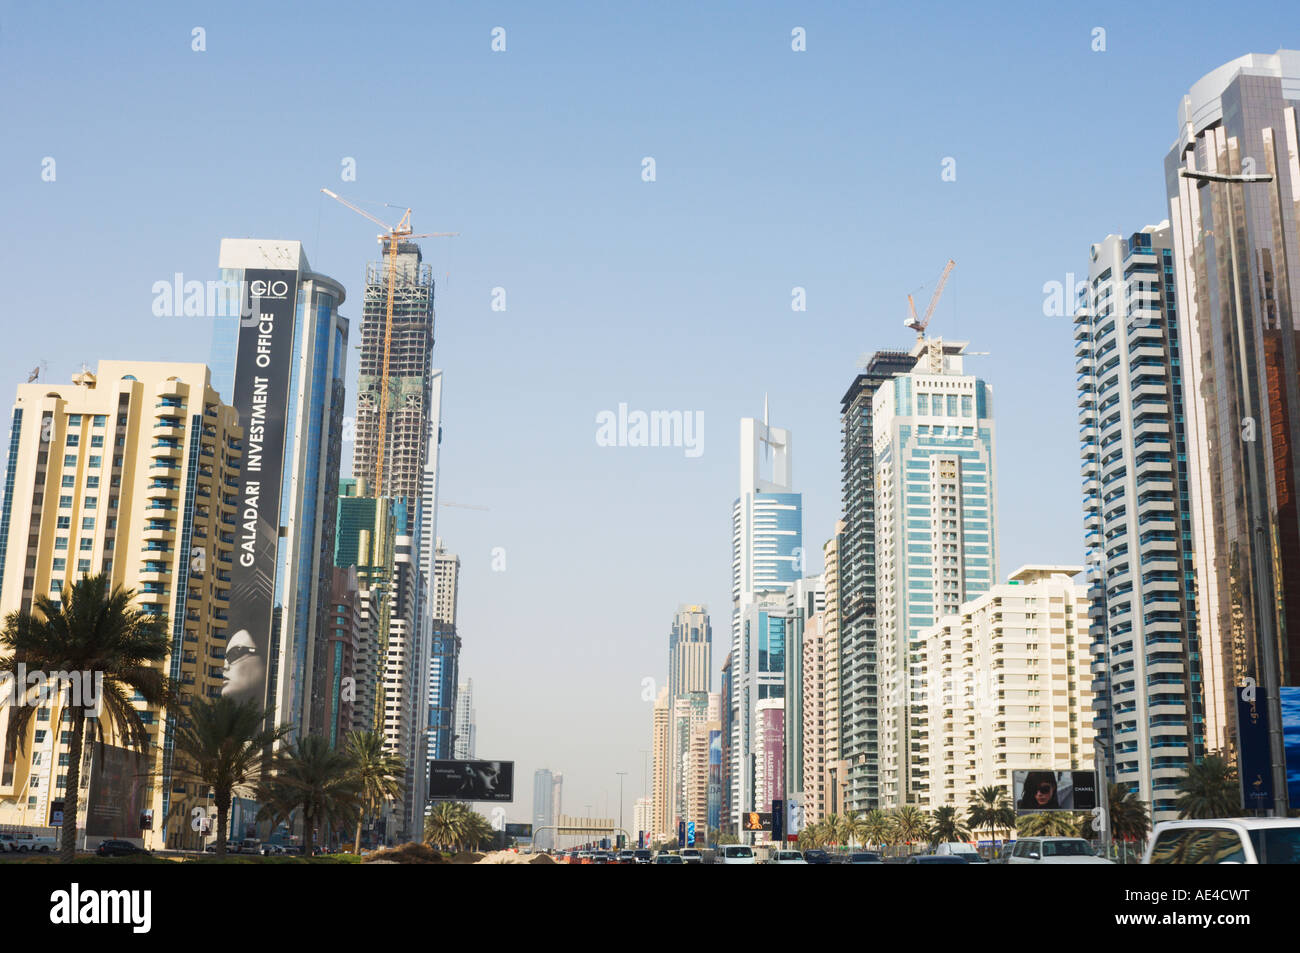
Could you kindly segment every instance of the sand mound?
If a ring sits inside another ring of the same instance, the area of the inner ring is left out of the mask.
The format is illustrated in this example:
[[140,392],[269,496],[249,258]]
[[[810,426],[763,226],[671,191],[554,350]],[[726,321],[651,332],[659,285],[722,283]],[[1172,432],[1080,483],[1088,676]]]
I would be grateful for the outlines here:
[[412,842],[404,844],[394,848],[378,851],[362,858],[362,863],[434,864],[446,862],[442,855],[425,844]]
[[475,864],[483,860],[485,855],[467,851],[463,851],[452,856],[451,863],[456,864]]

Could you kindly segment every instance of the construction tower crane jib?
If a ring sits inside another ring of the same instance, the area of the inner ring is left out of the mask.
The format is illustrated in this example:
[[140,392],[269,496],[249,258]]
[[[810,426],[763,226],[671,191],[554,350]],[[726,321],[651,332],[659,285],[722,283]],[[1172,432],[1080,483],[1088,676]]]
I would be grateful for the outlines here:
[[328,189],[321,188],[321,192],[383,228],[385,233],[378,235],[380,246],[387,244],[387,287],[383,355],[379,382],[380,402],[378,414],[374,488],[378,495],[386,495],[383,479],[386,445],[392,330],[398,247],[402,241],[426,237],[453,237],[460,234],[447,232],[414,234],[410,225],[411,208],[407,208],[396,226],[391,226]]
[[955,260],[949,259],[942,272],[928,307],[923,318],[918,318],[912,296],[908,295],[909,316],[905,321],[905,326],[917,332],[919,342],[925,339],[925,331],[932,317],[950,274],[955,264]]

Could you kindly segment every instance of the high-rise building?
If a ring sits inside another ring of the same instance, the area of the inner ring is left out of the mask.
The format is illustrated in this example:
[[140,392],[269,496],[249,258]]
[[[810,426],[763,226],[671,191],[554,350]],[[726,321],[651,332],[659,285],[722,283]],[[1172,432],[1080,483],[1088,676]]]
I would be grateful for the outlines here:
[[[652,833],[652,799],[648,797],[638,797],[634,803],[633,822],[633,828],[632,833],[640,840],[644,834],[648,838]],[[646,844],[650,843],[647,839]]]
[[368,496],[363,482],[350,478],[340,481],[334,563],[339,568],[356,567],[361,626],[355,660],[356,696],[353,708],[353,730],[382,731],[385,688],[383,684],[392,606],[392,588],[395,571],[395,541],[397,533],[395,510],[391,500]]
[[733,657],[729,652],[720,670],[721,720],[721,736],[718,743],[718,757],[719,763],[718,822],[715,826],[720,830],[729,831],[734,830],[733,822],[734,804],[730,782],[732,761],[731,745],[736,711],[733,705],[734,694],[733,679]]
[[879,807],[879,728],[881,716],[878,631],[876,530],[877,526],[877,490],[873,401],[882,384],[896,375],[909,373],[916,364],[916,356],[902,351],[878,351],[861,371],[841,399],[843,531],[838,534],[839,581],[838,644],[835,648],[838,748],[835,761],[842,761],[844,769],[845,808],[863,811]]
[[458,731],[455,720],[461,643],[456,620],[460,561],[458,555],[445,551],[440,538],[435,543],[433,597],[430,660],[428,672],[428,744],[429,760],[451,758]]
[[322,693],[324,704],[318,722],[328,725],[328,736],[331,746],[336,747],[353,727],[356,678],[356,657],[363,630],[363,621],[356,567],[352,566],[343,569],[334,568],[331,595],[331,612],[325,675],[325,684],[329,689]]
[[707,606],[695,605],[681,605],[674,616],[670,634],[669,692],[672,697],[699,691],[708,692],[711,687],[711,626]]
[[1205,756],[1204,658],[1198,624],[1185,422],[1186,402],[1175,292],[1172,241],[1168,222],[1145,228],[1125,239],[1113,234],[1091,247],[1087,300],[1075,315],[1074,332],[1082,457],[1085,540],[1089,570],[1094,652],[1098,666],[1093,682],[1096,730],[1108,749],[1107,773],[1152,806],[1152,821],[1177,820],[1176,787],[1190,765]]
[[[824,577],[820,575],[797,580],[786,589],[787,639],[785,649],[784,692],[785,706],[784,725],[786,734],[784,746],[784,776],[783,787],[789,797],[797,798],[802,794],[804,774],[804,689],[805,683],[804,660],[804,644],[805,632],[810,620],[824,611],[825,601]],[[822,719],[817,715],[813,719],[820,724]]]
[[1010,795],[1014,770],[1090,770],[1093,766],[1094,743],[1090,683],[1091,644],[1086,587],[1073,581],[1083,567],[1025,566],[1008,579],[918,633],[918,653],[927,673],[926,704],[919,708],[925,719],[914,724],[921,739],[915,756],[919,765],[916,806],[928,810],[953,805],[963,816],[981,788],[1000,785]]
[[398,533],[394,540],[394,571],[390,590],[391,604],[383,678],[382,721],[386,751],[397,756],[404,765],[405,783],[402,797],[397,800],[396,811],[401,839],[419,839],[422,833],[425,781],[428,771],[425,726],[419,719],[422,683],[415,666],[416,642],[420,626],[419,602],[425,588],[418,571],[415,542],[406,533],[411,518],[404,500],[398,500],[394,508]]
[[840,544],[846,528],[845,521],[838,520],[835,527],[835,534],[823,546],[825,594],[825,613],[822,642],[823,646],[822,700],[821,717],[824,722],[824,768],[819,786],[821,814],[810,814],[805,804],[805,820],[809,823],[822,819],[826,814],[840,814],[847,802],[848,764],[843,759],[840,660],[842,640],[841,603]]
[[792,790],[791,795],[798,794],[806,824],[819,821],[826,815],[827,755],[825,718],[826,710],[826,647],[825,624],[826,612],[822,610],[808,619],[802,633],[801,690],[800,695],[802,710],[800,721],[800,766],[802,773],[796,791]]
[[671,738],[672,707],[668,689],[664,686],[655,700],[652,711],[652,814],[653,832],[656,840],[663,840],[676,835],[671,815],[672,803]]
[[732,615],[730,710],[729,764],[730,822],[736,824],[739,812],[756,810],[754,781],[759,701],[783,698],[785,645],[784,589],[800,578],[804,563],[802,545],[802,496],[793,490],[791,433],[786,429],[770,427],[765,419],[742,418],[740,430],[740,494],[733,504]]
[[[434,344],[434,283],[430,266],[423,264],[419,246],[413,242],[399,242],[394,275],[391,329],[388,325],[389,249],[385,244],[383,260],[367,267],[362,317],[356,436],[353,472],[379,495],[414,501],[422,494],[426,457],[432,430],[436,440],[437,419],[431,414],[433,376],[431,363]],[[381,411],[384,415],[382,485],[375,482]],[[380,390],[386,362],[389,394],[386,405]]]
[[669,815],[670,829],[675,830],[679,821],[695,822],[701,831],[707,819],[708,743],[708,726],[721,724],[721,697],[716,693],[692,692],[672,699],[672,708],[669,732]]
[[[231,644],[232,572],[239,545],[232,526],[237,502],[234,488],[248,449],[235,410],[220,399],[203,364],[102,361],[94,372],[83,371],[68,385],[37,383],[19,385],[13,409],[0,524],[0,618],[16,611],[30,612],[37,595],[59,600],[63,591],[83,576],[107,573],[111,585],[134,588],[142,612],[167,618],[171,648],[159,670],[179,687],[183,706],[196,697],[215,698],[227,686],[262,680],[260,669],[226,651]],[[6,742],[10,706],[0,707],[0,823],[50,825],[52,806],[64,797],[70,731],[61,731],[48,706],[40,709],[17,746]],[[172,846],[187,843],[189,806],[211,808],[206,788],[171,781],[175,720],[164,710],[127,699],[145,724],[149,739],[143,764],[125,763],[124,770],[149,773],[142,807],[159,821],[149,841]],[[98,830],[98,836],[140,838],[139,818],[122,816],[116,831]],[[83,805],[91,790],[95,745],[88,731],[85,752],[90,771],[82,772]],[[115,752],[124,745],[105,724],[105,740]]]
[[456,710],[454,725],[456,734],[452,757],[459,760],[471,760],[476,758],[476,711],[473,706],[473,691],[472,678],[458,683],[456,698]]
[[533,842],[534,848],[540,850],[554,849],[556,842],[556,831],[542,829],[548,827],[554,827],[558,813],[554,799],[554,777],[551,771],[543,768],[535,770],[534,777],[533,806],[532,810]]
[[[991,388],[982,380],[962,370],[963,343],[924,338],[910,353],[918,360],[913,370],[884,380],[872,401],[876,488],[876,599],[879,691],[889,702],[880,706],[880,802],[884,808],[925,801],[929,795],[919,752],[924,748],[925,671],[919,666],[919,632],[992,587],[996,573],[995,468]],[[852,708],[842,697],[842,710]]]
[[247,454],[238,476],[231,485],[239,500],[239,555],[232,570],[231,639],[248,641],[265,666],[265,684],[225,689],[225,695],[273,707],[275,722],[303,735],[328,730],[312,720],[323,708],[325,661],[328,656],[336,504],[341,452],[348,321],[339,314],[345,289],[335,280],[312,272],[299,241],[222,239],[219,260],[222,278],[244,289],[246,318],[236,315],[216,319],[213,372],[230,385],[231,400],[247,433]]
[[[1300,51],[1280,50],[1272,55],[1248,54],[1219,67],[1193,85],[1178,107],[1179,134],[1165,161],[1179,311],[1180,359],[1186,375],[1186,433],[1204,699],[1205,748],[1240,757],[1235,688],[1251,681],[1261,687],[1271,751],[1248,752],[1249,762],[1272,761],[1272,772],[1247,779],[1248,807],[1269,807],[1255,792],[1271,786],[1276,808],[1286,815],[1286,776],[1277,693],[1269,684],[1300,685],[1300,420],[1300,377],[1295,338],[1300,315],[1300,235],[1298,231]],[[1206,176],[1271,176],[1271,181],[1211,181]]]

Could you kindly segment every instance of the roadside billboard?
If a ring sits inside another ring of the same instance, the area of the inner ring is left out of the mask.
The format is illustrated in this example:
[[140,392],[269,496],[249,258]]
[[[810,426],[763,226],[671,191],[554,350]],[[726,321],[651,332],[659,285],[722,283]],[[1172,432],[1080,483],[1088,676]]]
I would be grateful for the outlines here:
[[148,760],[131,750],[94,742],[89,792],[86,808],[86,832],[88,836],[111,838],[139,838],[141,834],[140,822],[146,805],[144,797],[148,781]]
[[513,778],[514,762],[508,761],[430,760],[428,800],[486,801],[513,802]]
[[1098,805],[1096,773],[1090,770],[1017,770],[1013,772],[1013,785],[1012,798],[1017,814],[1049,811],[1091,811]]

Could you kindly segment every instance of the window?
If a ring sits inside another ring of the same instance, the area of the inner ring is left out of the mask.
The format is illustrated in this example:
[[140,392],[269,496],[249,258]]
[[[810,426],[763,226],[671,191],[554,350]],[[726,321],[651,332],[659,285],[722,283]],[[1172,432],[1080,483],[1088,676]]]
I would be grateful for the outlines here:
[[81,538],[79,542],[79,551],[89,551],[93,549],[93,538]]
[[92,489],[98,488],[100,479],[98,475],[92,475],[87,477],[87,481],[86,482],[87,488]]
[[80,574],[89,574],[91,569],[91,560],[87,559],[78,559],[77,572]]
[[102,448],[104,445],[104,439],[103,435],[93,435],[91,439],[91,448]]
[[916,411],[917,415],[929,415],[929,395],[925,393],[918,393],[916,396]]
[[47,729],[39,729],[34,732],[34,742],[37,744],[43,744],[47,733]]
[[68,414],[68,425],[71,427],[77,427],[81,426],[82,419],[80,414]]
[[95,525],[95,517],[83,517],[81,529],[84,530],[93,530]]
[[102,466],[102,455],[90,455],[88,461],[88,466],[92,468],[97,468]]
[[79,435],[75,434],[67,434],[65,445],[68,447],[75,447],[79,445]]
[[72,495],[61,495],[59,505],[60,508],[71,508],[73,499]]
[[75,476],[70,474],[68,475],[63,475],[61,479],[61,486],[64,488],[72,488],[75,483]]
[[75,468],[77,460],[76,454],[66,454],[64,458],[63,465],[64,467]]
[[55,550],[62,550],[66,551],[68,547],[68,537],[64,536],[65,537],[56,537],[55,544]]
[[58,516],[56,520],[56,528],[62,530],[70,529],[70,516]]
[[106,415],[95,415],[93,419],[93,426],[96,428],[103,428],[106,423]]
[[50,719],[50,708],[42,708],[37,710],[37,722],[48,722]]
[[93,496],[87,496],[84,498],[83,507],[86,509],[94,509],[97,505],[97,497]]

